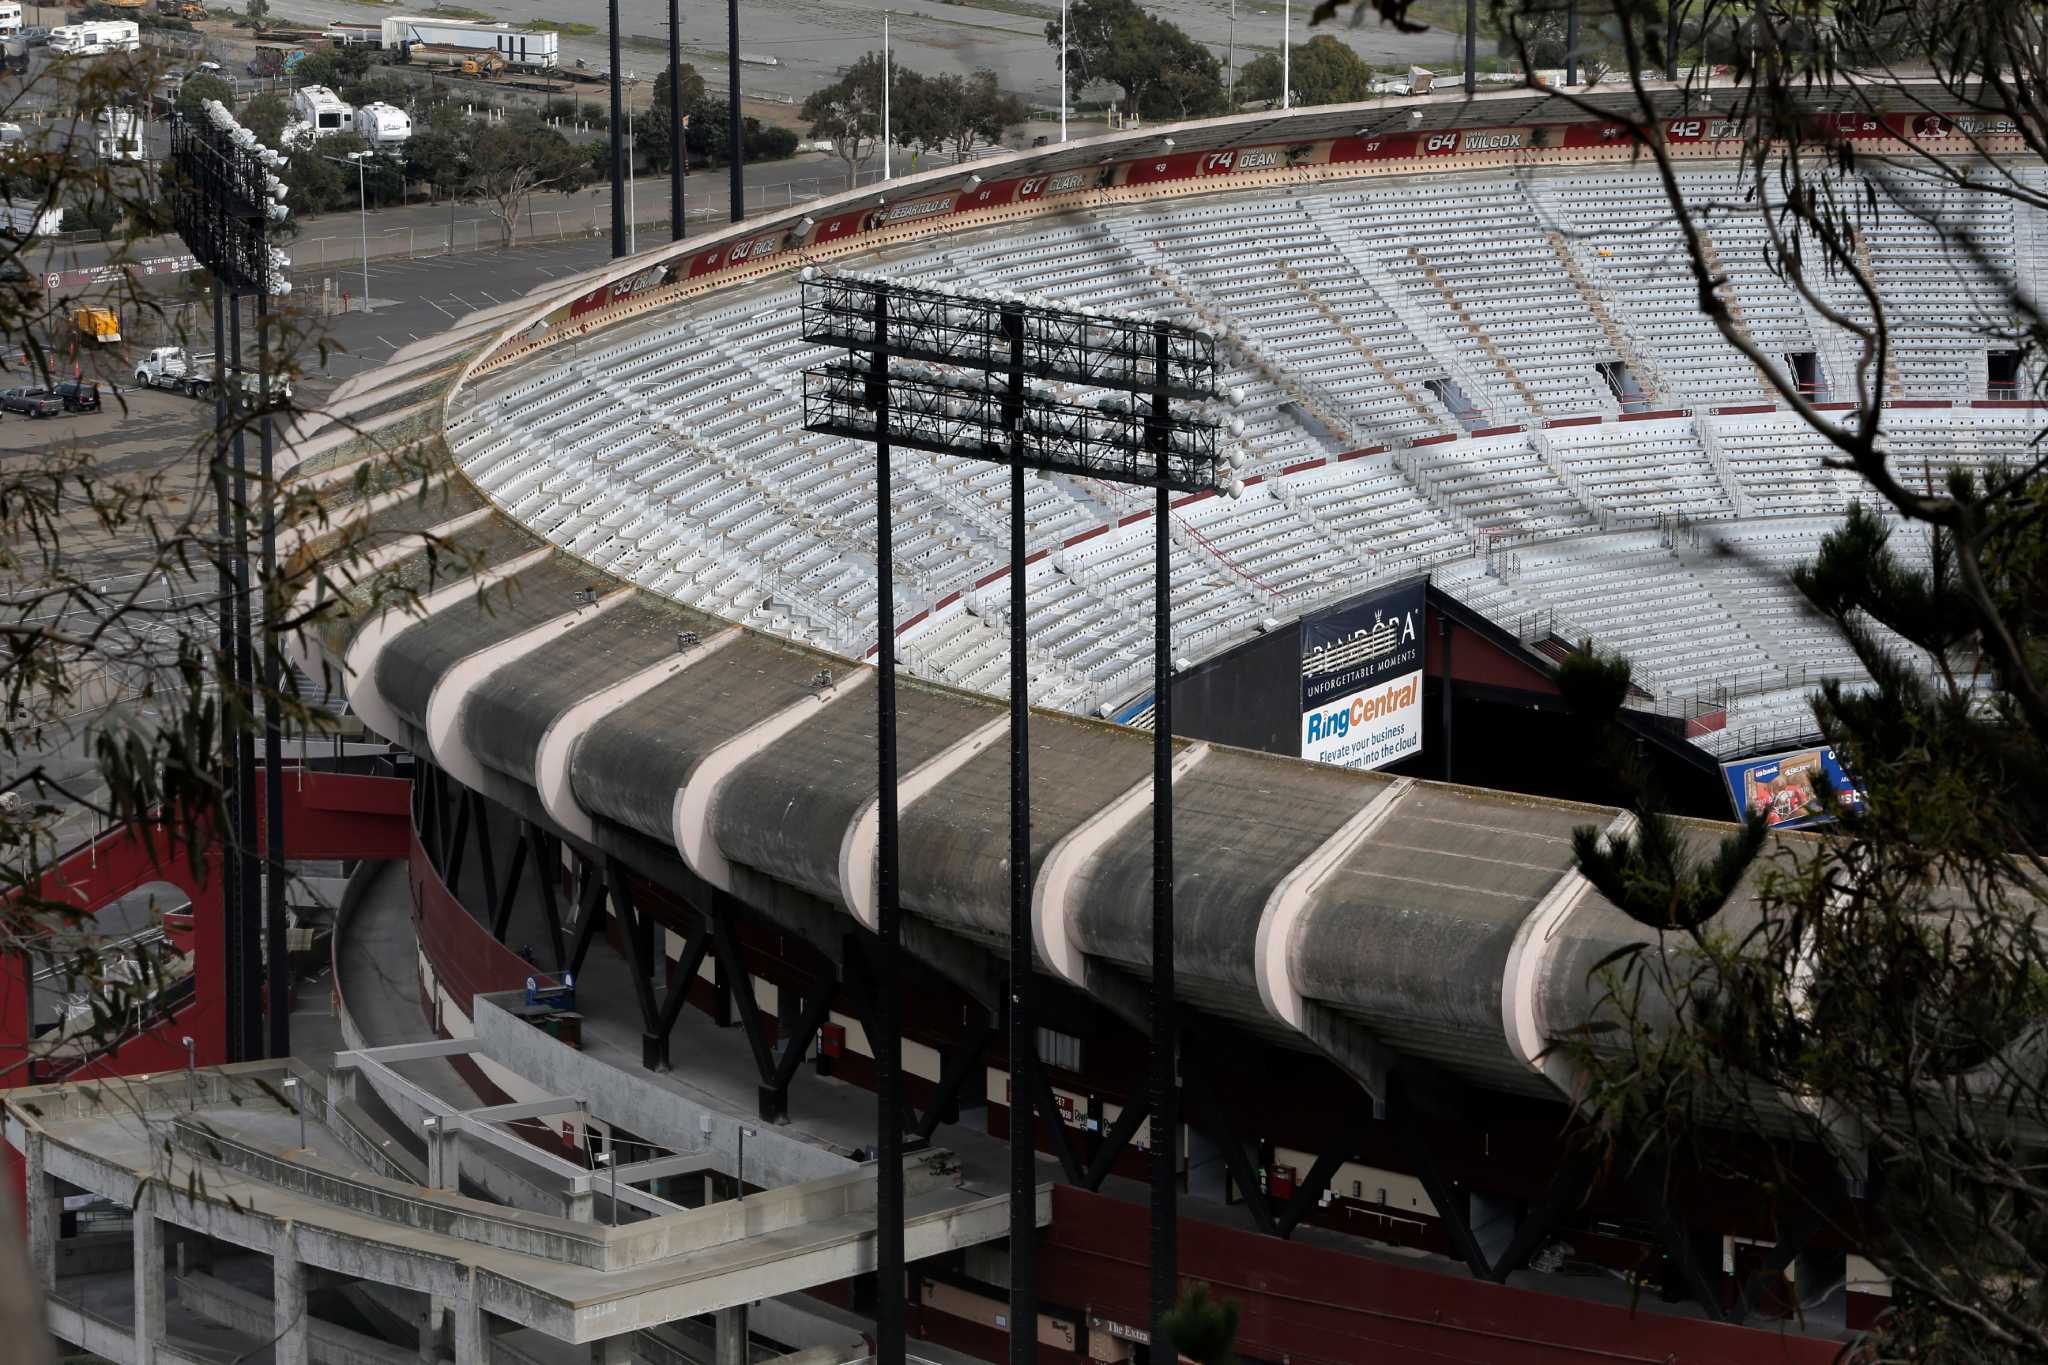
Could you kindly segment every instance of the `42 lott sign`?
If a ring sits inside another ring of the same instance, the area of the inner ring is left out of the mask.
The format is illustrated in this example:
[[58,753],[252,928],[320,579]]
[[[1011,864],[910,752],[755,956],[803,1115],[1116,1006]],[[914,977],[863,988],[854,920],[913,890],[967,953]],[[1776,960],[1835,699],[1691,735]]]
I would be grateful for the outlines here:
[[1427,580],[1416,580],[1303,620],[1301,627],[1301,757],[1351,768],[1376,769],[1420,752],[1423,746],[1423,626]]

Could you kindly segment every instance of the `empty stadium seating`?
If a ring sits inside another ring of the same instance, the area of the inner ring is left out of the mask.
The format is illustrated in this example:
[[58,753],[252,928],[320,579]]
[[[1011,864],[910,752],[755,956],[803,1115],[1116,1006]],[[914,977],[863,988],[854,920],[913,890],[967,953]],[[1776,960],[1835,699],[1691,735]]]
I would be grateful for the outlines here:
[[[1630,654],[1659,705],[1724,705],[1729,729],[1699,741],[1720,750],[1803,724],[1805,690],[1824,677],[1860,678],[1856,658],[1798,602],[1784,578],[1863,488],[1855,474],[1829,466],[1830,444],[1771,398],[1767,373],[1735,351],[1700,314],[1682,237],[1649,171],[1608,165],[1596,171],[1415,180],[1397,186],[1284,195],[1210,194],[949,237],[897,250],[883,269],[908,280],[1042,292],[1049,300],[1203,321],[1217,328],[1227,381],[1244,389],[1245,434],[1232,458],[1252,479],[1244,498],[1187,501],[1171,517],[1175,655],[1197,659],[1373,583],[1421,574],[1524,636],[1585,636]],[[481,489],[540,534],[622,577],[733,619],[856,655],[874,646],[877,470],[869,443],[803,431],[801,370],[835,355],[801,340],[792,279],[785,275],[544,351],[467,391],[450,436],[456,458]],[[1864,246],[1899,313],[1892,391],[1955,405],[1893,410],[1886,427],[1894,467],[1928,484],[2023,452],[2038,424],[2033,414],[1983,405],[1986,360],[1968,325],[1990,297],[1983,272],[1957,268],[1939,234],[1966,231],[1995,267],[2027,256],[2037,223],[1990,197],[1902,182],[1865,224]],[[1037,701],[1082,712],[1108,708],[1149,689],[1153,547],[1148,498],[1086,480],[1047,476],[1027,482],[1031,673]],[[891,464],[896,604],[905,667],[962,687],[1001,690],[1007,671],[1009,475],[977,461],[901,450]],[[1854,348],[1773,271],[1769,224],[1727,171],[1686,170],[1684,187],[1707,211],[1702,246],[1725,274],[1736,322],[1778,374],[1812,356],[1816,398],[1853,383]],[[1061,398],[1092,402],[1101,391],[1056,384]],[[1855,317],[1858,302],[1840,291],[1825,301]]]

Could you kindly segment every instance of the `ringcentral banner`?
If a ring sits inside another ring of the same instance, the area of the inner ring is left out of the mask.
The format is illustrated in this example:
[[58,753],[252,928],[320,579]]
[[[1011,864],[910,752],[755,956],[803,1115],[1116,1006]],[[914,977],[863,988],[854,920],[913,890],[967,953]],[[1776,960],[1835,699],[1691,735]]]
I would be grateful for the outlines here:
[[1418,579],[1308,618],[1301,623],[1301,757],[1351,768],[1376,769],[1420,752],[1423,746],[1423,630],[1427,579]]

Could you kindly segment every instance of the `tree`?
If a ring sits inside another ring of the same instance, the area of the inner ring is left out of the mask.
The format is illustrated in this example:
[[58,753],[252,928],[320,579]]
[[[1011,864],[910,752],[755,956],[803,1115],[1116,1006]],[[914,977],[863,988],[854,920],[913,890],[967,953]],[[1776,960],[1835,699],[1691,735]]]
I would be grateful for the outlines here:
[[594,178],[590,158],[533,114],[527,113],[482,126],[471,139],[469,187],[500,222],[505,243],[512,242],[520,214],[532,194],[543,189],[571,192]]
[[313,52],[306,55],[291,69],[290,80],[295,87],[322,86],[332,89],[340,85],[342,78],[341,70],[335,56],[325,53]]
[[[1330,35],[1319,35],[1292,49],[1289,75],[1296,106],[1353,102],[1369,98],[1372,68],[1348,46]],[[1269,109],[1281,104],[1282,62],[1278,54],[1264,53],[1242,67],[1236,88],[1239,105],[1260,104]]]
[[916,80],[911,86],[911,99],[901,99],[902,86],[909,73],[899,74],[899,99],[892,113],[908,144],[935,150],[950,149],[957,159],[964,159],[978,143],[998,143],[1007,131],[1029,118],[1028,108],[1020,98],[1001,92],[995,72],[985,67],[966,77],[950,74]]
[[[1977,236],[1979,216],[2043,212],[2037,94],[2048,80],[2032,5],[2015,0],[1812,3],[1715,6],[1681,42],[1730,58],[1711,93],[1713,117],[1730,120],[1734,183],[1709,205],[1687,195],[1669,144],[1672,112],[1707,108],[1700,90],[1669,91],[1645,75],[1686,57],[1667,50],[1664,5],[1616,6],[1607,19],[1622,73],[1595,93],[1557,88],[1549,96],[1621,131],[1658,177],[1703,317],[1865,491],[1791,584],[1861,660],[1869,688],[1824,684],[1811,700],[1814,725],[1855,778],[1852,799],[1822,784],[1801,806],[1833,820],[1810,839],[1767,837],[1761,816],[1718,836],[1677,825],[1612,725],[1631,676],[1627,663],[1586,651],[1559,670],[1559,686],[1636,825],[1626,837],[1577,832],[1579,870],[1635,924],[1635,936],[1590,971],[1594,1018],[1554,1047],[1577,1072],[1584,1138],[1617,1169],[1676,1180],[1691,1172],[1749,1185],[1785,1230],[1803,1226],[1870,1259],[1890,1280],[1891,1299],[1868,1358],[2000,1365],[2048,1358],[2048,1175],[2038,1158],[2048,1119],[2048,939],[2048,467],[2037,450],[1939,475],[1895,464],[1886,437],[1902,306],[1866,233],[1880,214],[1927,222],[1942,269],[1966,276],[1987,302],[1961,325],[1989,355],[2011,356],[2011,387],[2040,399],[2048,326],[2029,286],[2030,250],[1999,252]],[[1827,409],[1742,323],[1709,233],[1735,214],[1762,240],[1763,262],[1849,365],[1828,378],[1846,410]],[[1495,15],[1525,70],[1555,11],[1548,0],[1496,0]],[[1403,0],[1374,0],[1381,17],[1406,23]]]
[[[669,143],[669,122],[672,99],[668,72],[664,70],[656,77],[649,112],[635,124],[639,149],[647,157],[651,167],[658,170],[673,170],[675,157]],[[705,82],[693,66],[686,64],[681,67],[681,106],[685,117],[692,117],[691,111],[705,98]]]
[[1236,1301],[1212,1299],[1208,1285],[1196,1281],[1185,1290],[1173,1309],[1165,1315],[1162,1324],[1176,1354],[1200,1365],[1236,1365],[1234,1346],[1241,1315],[1240,1305]]
[[469,137],[467,128],[452,128],[435,122],[417,126],[405,147],[404,155],[407,174],[411,179],[428,184],[434,195],[458,196],[462,192],[467,173],[467,148]]
[[[367,141],[353,133],[334,134],[291,152],[288,158],[289,164],[281,176],[290,188],[289,202],[295,215],[317,214],[358,205],[358,176],[354,166],[338,164],[356,153],[369,151]],[[371,186],[367,171],[364,190],[368,191]]]
[[807,97],[800,114],[808,125],[811,138],[831,142],[835,153],[846,165],[850,183],[873,152],[881,134],[883,63],[880,53],[870,52],[840,72],[837,80]]
[[240,122],[251,130],[264,145],[276,148],[281,146],[283,130],[291,119],[290,109],[283,97],[273,93],[253,96],[237,115]]
[[[1116,85],[1123,91],[1123,107],[1148,119],[1185,119],[1220,112],[1225,102],[1220,62],[1213,53],[1174,24],[1141,10],[1134,0],[1075,0],[1068,10],[1067,31],[1068,70],[1064,72],[1070,96],[1077,98],[1085,87],[1098,82]],[[1045,29],[1048,44],[1057,51],[1061,42],[1061,24],[1051,19]]]
[[188,118],[198,117],[204,103],[209,100],[218,101],[232,111],[235,107],[235,93],[225,80],[209,73],[201,72],[187,76],[180,86],[176,102],[176,109]]

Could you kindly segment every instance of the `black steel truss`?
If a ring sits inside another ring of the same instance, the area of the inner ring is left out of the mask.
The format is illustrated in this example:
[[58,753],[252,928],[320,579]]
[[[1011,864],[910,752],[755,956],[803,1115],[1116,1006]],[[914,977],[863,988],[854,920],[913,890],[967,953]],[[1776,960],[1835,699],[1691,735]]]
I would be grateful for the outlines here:
[[888,348],[896,356],[980,370],[1008,370],[1014,338],[1004,325],[1005,315],[1021,318],[1024,369],[1027,376],[1185,399],[1206,399],[1219,395],[1215,337],[1204,329],[1154,320],[1040,305],[1026,300],[975,296],[820,270],[807,279],[801,296],[804,340],[856,350],[872,350],[876,344],[875,303],[884,292],[889,299]]
[[[1220,482],[1219,429],[1215,423],[1175,414],[1158,419],[1140,405],[1112,401],[1102,408],[1067,402],[1026,390],[1013,432],[1005,407],[1014,401],[992,375],[970,380],[892,370],[886,376],[889,411],[888,438],[892,445],[1008,463],[1016,451],[1028,468],[1183,492],[1214,490]],[[805,370],[804,421],[807,430],[871,441],[878,435],[877,378],[857,361]]]
[[260,145],[242,145],[205,116],[173,115],[171,165],[164,186],[175,230],[196,258],[232,292],[251,292],[266,289],[271,274],[268,250],[269,196]]

